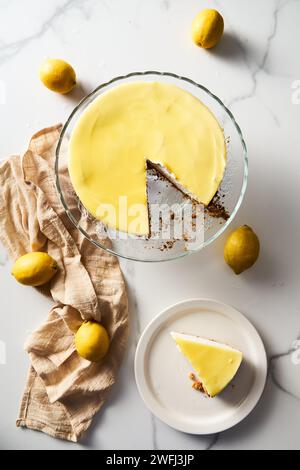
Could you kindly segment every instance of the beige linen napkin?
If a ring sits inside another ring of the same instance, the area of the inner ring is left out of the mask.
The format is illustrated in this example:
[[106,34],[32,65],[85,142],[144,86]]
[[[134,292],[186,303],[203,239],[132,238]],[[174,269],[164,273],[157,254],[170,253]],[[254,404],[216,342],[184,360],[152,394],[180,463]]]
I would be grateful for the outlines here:
[[[42,431],[56,437],[76,442],[91,423],[93,417],[103,404],[108,392],[115,381],[116,374],[125,350],[128,332],[128,317],[127,300],[124,283],[117,259],[88,242],[69,221],[58,199],[55,186],[54,166],[55,150],[62,126],[58,125],[41,131],[33,136],[28,149],[23,156],[12,156],[0,166],[0,237],[13,260],[30,251],[47,251],[59,264],[59,272],[50,283],[49,288],[55,304],[41,327],[32,333],[25,346],[31,361],[30,371],[22,401],[17,425]],[[84,319],[92,318],[101,322],[108,330],[111,340],[109,352],[101,363],[92,363],[78,356],[74,346],[74,333]]]

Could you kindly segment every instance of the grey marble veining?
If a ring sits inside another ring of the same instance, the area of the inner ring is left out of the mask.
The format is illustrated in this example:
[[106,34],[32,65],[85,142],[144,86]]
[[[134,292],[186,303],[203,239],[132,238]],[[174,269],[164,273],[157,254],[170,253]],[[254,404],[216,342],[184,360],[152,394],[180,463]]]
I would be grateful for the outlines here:
[[68,0],[62,4],[58,4],[51,16],[45,21],[41,24],[37,32],[28,35],[16,41],[14,41],[8,44],[2,43],[0,47],[0,66],[5,62],[21,52],[23,48],[24,48],[33,41],[39,40],[53,25],[56,20],[60,17],[69,13],[70,8],[78,8],[82,13],[84,10],[84,4],[87,2],[84,0]]
[[279,387],[283,392],[287,393],[292,397],[300,401],[300,335],[293,341],[292,347],[288,351],[275,355],[270,358],[270,371],[271,377],[275,385]]
[[[271,16],[272,22],[268,36],[266,37],[264,51],[259,62],[253,61],[253,59],[248,57],[247,50],[243,45],[243,43],[237,38],[236,42],[243,56],[251,78],[251,83],[250,90],[240,95],[234,97],[227,103],[229,108],[231,108],[237,103],[254,97],[255,96],[258,84],[259,76],[262,73],[273,75],[274,73],[268,69],[268,59],[273,40],[276,36],[280,14],[281,11],[293,2],[297,2],[300,6],[299,0],[287,0],[285,1],[279,0],[274,1],[274,7]],[[271,114],[275,123],[279,126],[279,119],[271,109],[264,104],[269,113]],[[289,74],[282,74],[279,76],[286,78],[292,78]],[[216,0],[215,2],[217,6],[220,3]]]

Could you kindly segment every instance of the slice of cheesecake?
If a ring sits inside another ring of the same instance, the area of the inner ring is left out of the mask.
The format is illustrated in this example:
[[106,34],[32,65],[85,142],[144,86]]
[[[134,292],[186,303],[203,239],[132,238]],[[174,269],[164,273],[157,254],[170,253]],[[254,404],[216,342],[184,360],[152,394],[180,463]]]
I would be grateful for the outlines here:
[[225,344],[199,337],[175,332],[170,333],[180,351],[188,360],[198,376],[204,391],[208,396],[213,397],[217,395],[226,387],[236,374],[241,364],[243,357],[242,352]]

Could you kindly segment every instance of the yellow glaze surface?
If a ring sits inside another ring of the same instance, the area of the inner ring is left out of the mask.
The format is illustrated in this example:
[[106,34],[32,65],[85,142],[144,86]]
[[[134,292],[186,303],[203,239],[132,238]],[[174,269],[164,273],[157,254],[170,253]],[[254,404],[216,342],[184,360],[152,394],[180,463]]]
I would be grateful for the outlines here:
[[[72,133],[69,148],[69,170],[73,186],[82,203],[94,217],[121,231],[143,235],[148,235],[149,231],[147,200],[147,181],[146,176],[147,160],[163,165],[185,189],[199,201],[206,205],[211,201],[223,177],[226,161],[226,147],[223,133],[216,119],[206,106],[191,94],[174,85],[152,82],[137,82],[118,86],[102,94],[91,103],[79,119]],[[112,207],[115,211],[115,216],[107,209]]]
[[188,360],[197,374],[205,389],[209,396],[213,397],[220,393],[229,383],[235,375],[241,364],[243,355],[240,351],[234,349],[216,342],[186,335],[182,335],[174,333],[172,335],[181,352]]

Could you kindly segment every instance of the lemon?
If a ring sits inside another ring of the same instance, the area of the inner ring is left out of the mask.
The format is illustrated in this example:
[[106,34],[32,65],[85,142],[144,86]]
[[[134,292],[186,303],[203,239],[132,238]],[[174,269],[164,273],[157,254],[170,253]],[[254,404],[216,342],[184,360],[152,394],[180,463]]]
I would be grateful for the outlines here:
[[224,27],[224,22],[223,18],[219,12],[213,9],[205,9],[197,14],[192,23],[192,38],[195,44],[202,47],[207,49],[215,46],[219,41],[223,33]]
[[106,354],[109,348],[110,342],[108,334],[105,328],[100,324],[94,321],[85,321],[79,328],[75,336],[75,343],[76,349],[79,355],[84,358],[92,362],[97,362],[101,360]]
[[54,275],[57,271],[58,267],[56,262],[51,256],[44,252],[32,252],[24,255],[17,259],[12,268],[12,273],[16,280],[21,283],[26,285],[33,286],[39,286],[44,284],[48,282]]
[[39,75],[41,80],[46,87],[55,92],[66,94],[72,90],[76,83],[76,75],[74,70],[72,66],[63,60],[59,59],[46,59],[42,64],[39,71]]
[[224,251],[224,258],[226,262],[233,270],[237,274],[239,274],[245,270],[251,267],[256,261],[259,255],[260,245],[258,237],[250,227],[246,225],[244,225],[235,230],[228,238],[225,244]]

